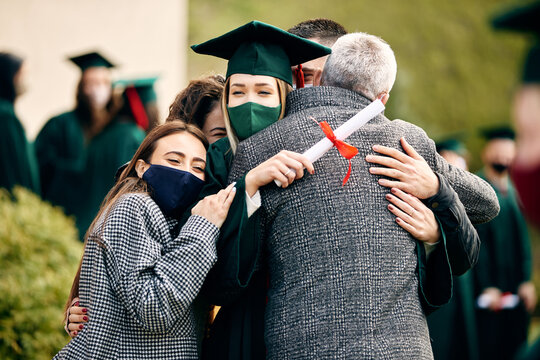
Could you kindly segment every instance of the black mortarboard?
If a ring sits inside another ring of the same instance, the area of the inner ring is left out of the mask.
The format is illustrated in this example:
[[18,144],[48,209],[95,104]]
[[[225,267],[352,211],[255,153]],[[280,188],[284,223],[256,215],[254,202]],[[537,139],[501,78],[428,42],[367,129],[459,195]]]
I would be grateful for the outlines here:
[[540,1],[535,2],[524,6],[520,6],[500,14],[493,19],[492,23],[495,28],[515,31],[525,33],[530,33],[536,35],[540,34]]
[[467,152],[466,148],[464,144],[459,138],[455,137],[450,137],[436,142],[436,146],[437,152],[446,151],[451,151],[463,156],[467,154]]
[[515,133],[513,129],[506,125],[503,125],[499,126],[481,129],[480,131],[483,137],[488,141],[496,139],[509,139],[514,140],[515,138]]
[[102,67],[111,68],[116,66],[108,60],[97,52],[92,52],[77,56],[68,58],[71,61],[80,68],[83,72],[87,69],[91,67]]
[[273,26],[257,21],[253,21],[223,35],[191,47],[195,52],[214,56],[229,60],[226,77],[238,73],[257,75],[265,75],[279,78],[292,85],[292,74],[291,67],[307,61],[327,55],[331,53],[331,49],[309,40],[304,39]]
[[523,83],[540,83],[540,44],[539,40],[540,34],[540,0],[536,2],[515,8],[501,14],[493,19],[492,23],[495,28],[519,32],[534,35],[536,38],[536,43],[530,49],[525,60],[522,79]]

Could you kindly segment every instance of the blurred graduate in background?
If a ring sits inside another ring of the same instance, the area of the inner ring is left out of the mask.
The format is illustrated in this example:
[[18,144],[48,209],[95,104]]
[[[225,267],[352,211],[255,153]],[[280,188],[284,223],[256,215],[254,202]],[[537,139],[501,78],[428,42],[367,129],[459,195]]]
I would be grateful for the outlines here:
[[469,154],[461,138],[462,136],[457,135],[455,136],[446,138],[436,143],[436,147],[437,151],[447,162],[464,170],[468,170],[468,160]]
[[34,152],[26,137],[25,131],[21,123],[15,113],[14,105],[16,98],[22,94],[25,90],[25,67],[23,59],[15,55],[4,52],[0,52],[0,187],[11,190],[14,185],[21,185],[39,194],[39,176]]
[[474,273],[478,309],[477,313],[479,348],[482,359],[513,359],[518,348],[526,342],[530,317],[529,313],[534,310],[536,303],[536,293],[531,278],[532,268],[531,249],[527,226],[519,208],[517,196],[509,176],[509,168],[515,158],[515,149],[514,132],[506,126],[484,129],[483,134],[487,141],[482,153],[482,160],[485,166],[478,174],[492,185],[497,195],[500,206],[500,214],[490,222],[476,226],[482,245],[477,266],[473,269]]
[[531,36],[532,44],[526,56],[522,74],[522,82],[515,94],[514,100],[513,117],[516,126],[517,136],[517,151],[516,160],[512,168],[512,177],[521,199],[525,214],[536,226],[540,228],[540,189],[538,185],[540,181],[540,38],[540,0],[531,4],[513,9],[496,17],[493,22],[493,26],[498,29],[514,31]]
[[[475,312],[474,287],[471,271],[462,275],[453,277],[453,294],[449,303],[431,314],[427,318],[430,336],[432,340],[432,347],[435,360],[451,359],[458,360],[472,360],[479,359]],[[464,170],[468,170],[468,152],[460,136],[453,136],[441,140],[436,143],[437,152],[449,163]]]
[[159,122],[159,113],[157,105],[157,95],[154,86],[159,77],[151,77],[131,79],[123,79],[119,80],[114,83],[114,88],[123,88],[122,96],[123,104],[118,115],[120,118],[125,117],[123,120],[130,118],[142,129],[147,132],[154,128]]
[[49,120],[40,132],[36,140],[36,149],[42,181],[42,194],[44,199],[63,207],[67,215],[74,215],[81,240],[95,216],[104,197],[114,183],[114,176],[116,169],[130,159],[144,138],[145,132],[132,121],[122,121],[117,115],[122,102],[112,95],[111,69],[114,65],[99,53],[93,52],[69,58],[82,72],[76,95],[76,106],[74,110],[59,115]]

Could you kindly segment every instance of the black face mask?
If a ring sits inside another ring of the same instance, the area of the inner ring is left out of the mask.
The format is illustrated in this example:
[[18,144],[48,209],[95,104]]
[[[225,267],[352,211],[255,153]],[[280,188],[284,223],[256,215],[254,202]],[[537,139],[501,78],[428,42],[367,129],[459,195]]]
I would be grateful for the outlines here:
[[165,166],[152,164],[141,177],[147,182],[151,189],[151,193],[152,197],[164,214],[176,218],[180,217],[187,208],[196,201],[201,190],[205,182],[194,175],[188,172]]
[[492,163],[491,166],[494,170],[496,172],[500,174],[501,174],[508,170],[508,165],[506,165],[498,163]]

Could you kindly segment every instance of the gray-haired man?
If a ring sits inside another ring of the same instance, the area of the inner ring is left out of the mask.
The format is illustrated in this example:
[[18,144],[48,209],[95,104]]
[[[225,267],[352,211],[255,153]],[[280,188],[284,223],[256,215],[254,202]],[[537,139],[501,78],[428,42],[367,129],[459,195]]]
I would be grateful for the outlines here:
[[[268,359],[309,358],[315,359],[326,358],[345,359],[366,358],[431,359],[432,355],[427,326],[418,293],[416,241],[400,227],[386,207],[384,186],[404,186],[397,183],[370,174],[364,156],[373,153],[372,147],[377,144],[400,149],[400,140],[403,136],[439,175],[451,184],[463,203],[471,220],[478,222],[491,220],[498,212],[497,199],[489,186],[476,176],[448,165],[436,152],[434,144],[420,128],[400,120],[390,121],[380,114],[347,140],[361,152],[352,161],[352,174],[346,186],[341,186],[341,180],[348,163],[333,149],[315,164],[315,174],[293,182],[286,190],[271,185],[262,190],[262,232],[266,246],[270,281],[265,319],[265,339]],[[383,96],[386,101],[395,80],[397,68],[393,52],[384,41],[372,35],[357,33],[343,36],[336,43],[323,71],[322,86],[294,91],[289,96],[287,117],[239,144],[229,178],[234,179],[283,149],[302,152],[323,136],[320,129],[310,118],[328,122],[334,130],[377,97]],[[402,187],[409,193],[423,199],[434,194],[417,191],[424,188]],[[373,174],[384,175],[392,169],[374,170]]]

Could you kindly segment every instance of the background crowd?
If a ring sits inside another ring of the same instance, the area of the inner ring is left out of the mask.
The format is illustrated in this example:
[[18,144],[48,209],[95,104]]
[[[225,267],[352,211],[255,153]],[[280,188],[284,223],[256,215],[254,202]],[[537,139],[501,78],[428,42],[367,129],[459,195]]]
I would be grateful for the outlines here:
[[[499,216],[491,222],[477,227],[482,243],[479,262],[475,268],[454,280],[454,296],[451,303],[428,317],[435,359],[511,358],[519,353],[527,357],[526,341],[528,335],[532,343],[537,338],[535,276],[537,230],[528,227],[526,219],[538,219],[534,209],[523,217],[519,195],[529,198],[530,194],[518,194],[509,177],[517,155],[525,169],[537,167],[538,161],[519,153],[524,136],[521,109],[526,108],[526,125],[537,120],[540,115],[529,115],[540,97],[538,90],[540,60],[534,42],[528,43],[532,50],[523,55],[520,35],[495,35],[490,33],[491,19],[497,12],[488,12],[485,8],[463,9],[457,4],[448,9],[436,41],[432,43],[426,32],[402,31],[409,9],[393,13],[361,4],[366,20],[357,11],[354,19],[334,8],[323,14],[344,25],[349,30],[359,30],[380,35],[393,46],[399,63],[398,80],[386,113],[389,118],[404,118],[424,128],[431,137],[439,140],[438,151],[454,165],[476,172],[490,183],[496,191],[501,209]],[[157,111],[156,77],[114,79],[110,70],[116,63],[106,55],[94,51],[74,56],[68,54],[73,65],[80,69],[80,80],[72,96],[77,100],[73,109],[47,120],[34,141],[27,137],[14,105],[18,97],[24,96],[25,86],[32,74],[26,72],[24,58],[9,52],[0,53],[0,185],[12,194],[1,197],[3,202],[22,201],[15,187],[22,186],[74,218],[79,240],[83,238],[105,195],[114,183],[116,170],[129,160],[148,132],[167,117]],[[223,65],[197,59],[190,62],[191,82],[177,93],[169,108],[169,119],[180,118],[199,127],[211,143],[226,135],[219,103],[225,80],[221,75],[207,75],[211,69],[220,74]],[[226,28],[222,21],[209,21],[213,16],[229,23],[242,23],[236,14],[215,14],[213,8],[203,4],[191,9],[191,38],[201,40]],[[530,19],[519,18],[518,25],[501,14],[494,23],[496,28],[538,35],[539,6],[526,10],[536,14]],[[25,340],[8,333],[11,340],[1,345],[5,354],[24,354]],[[421,9],[427,13],[414,26],[426,26],[443,12],[427,3]],[[270,11],[265,5],[244,9],[252,18]],[[6,329],[9,321],[18,322],[6,305],[0,329]],[[15,226],[4,221],[5,238],[17,238]],[[447,56],[446,47],[461,49],[460,58]],[[484,39],[476,49],[467,43],[476,36]],[[205,27],[195,25],[205,12]],[[524,72],[518,66],[522,58],[526,59]],[[296,23],[291,19],[285,30]],[[79,245],[74,242],[73,249],[80,251]],[[475,34],[467,37],[468,30],[474,30]],[[1,247],[12,244],[6,240]],[[501,349],[493,344],[505,344]],[[3,250],[2,255],[14,253]],[[283,18],[274,24],[285,23]]]

